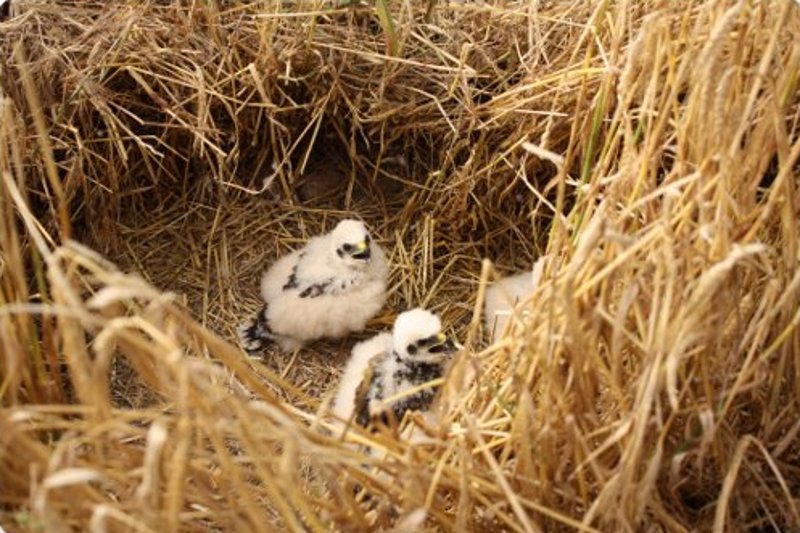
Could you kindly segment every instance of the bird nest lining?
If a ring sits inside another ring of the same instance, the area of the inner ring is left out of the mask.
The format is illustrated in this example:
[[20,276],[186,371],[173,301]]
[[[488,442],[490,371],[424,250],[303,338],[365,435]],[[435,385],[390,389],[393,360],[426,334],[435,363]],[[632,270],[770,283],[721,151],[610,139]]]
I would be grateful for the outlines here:
[[382,312],[371,321],[367,330],[342,340],[318,341],[296,352],[283,353],[274,345],[258,356],[267,366],[289,381],[310,398],[319,399],[330,390],[354,343],[376,333],[390,328],[398,312],[419,305],[430,309],[443,317],[450,330],[461,336],[472,315],[480,271],[480,253],[475,250],[450,251],[452,246],[441,238],[433,217],[412,221],[403,220],[402,197],[387,206],[385,198],[365,195],[346,209],[344,205],[346,187],[341,184],[335,190],[325,192],[325,205],[294,205],[258,197],[243,196],[224,205],[178,205],[172,210],[158,211],[154,219],[144,220],[138,215],[134,226],[124,223],[119,227],[122,253],[116,260],[123,270],[139,272],[156,287],[175,293],[195,316],[202,317],[202,324],[235,344],[237,327],[248,320],[261,306],[259,283],[265,268],[278,257],[299,247],[311,237],[329,231],[337,221],[347,217],[359,217],[369,225],[379,243],[390,252],[389,261],[392,267],[390,297]]

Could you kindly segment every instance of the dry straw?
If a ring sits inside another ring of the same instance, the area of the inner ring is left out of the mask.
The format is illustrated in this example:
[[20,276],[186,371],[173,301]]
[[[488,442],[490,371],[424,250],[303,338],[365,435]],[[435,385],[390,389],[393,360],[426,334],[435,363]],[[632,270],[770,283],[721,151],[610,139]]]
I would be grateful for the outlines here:
[[[7,531],[424,531],[784,531],[800,526],[800,297],[798,221],[800,217],[800,10],[793,1],[415,2],[65,2],[12,1],[12,17],[0,24],[0,347],[0,523]],[[433,308],[466,345],[444,382],[435,420],[422,422],[431,442],[414,445],[394,434],[350,430],[346,440],[373,446],[372,455],[326,431],[325,401],[353,340],[317,344],[292,357],[269,353],[263,362],[247,360],[232,342],[235,326],[258,306],[254,287],[267,262],[353,212],[366,220],[392,253],[392,293],[388,307],[371,325],[370,333],[388,326],[405,305]],[[542,253],[548,255],[541,282],[500,342],[488,347],[479,328],[485,282],[500,273],[527,267]]]

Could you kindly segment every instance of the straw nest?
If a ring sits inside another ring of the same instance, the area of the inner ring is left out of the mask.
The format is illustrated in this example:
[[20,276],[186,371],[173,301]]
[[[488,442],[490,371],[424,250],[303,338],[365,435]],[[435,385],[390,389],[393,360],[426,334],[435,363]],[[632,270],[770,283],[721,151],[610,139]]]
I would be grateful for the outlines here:
[[[399,531],[785,531],[800,524],[800,283],[798,225],[800,206],[800,11],[795,2],[481,2],[292,2],[14,2],[1,29],[0,145],[1,295],[0,524],[9,531],[304,531],[393,529]],[[347,441],[371,444],[379,453],[369,454],[325,432],[325,403],[353,340],[317,343],[291,357],[268,353],[263,361],[247,360],[234,343],[234,328],[257,307],[257,277],[270,261],[348,214],[364,218],[390,252],[393,286],[389,303],[363,336],[388,327],[399,310],[416,304],[431,308],[465,345],[443,383],[429,444],[413,445],[393,434],[350,431]],[[547,258],[539,287],[522,305],[507,336],[489,346],[480,327],[483,290],[496,275],[526,268],[540,255]]]

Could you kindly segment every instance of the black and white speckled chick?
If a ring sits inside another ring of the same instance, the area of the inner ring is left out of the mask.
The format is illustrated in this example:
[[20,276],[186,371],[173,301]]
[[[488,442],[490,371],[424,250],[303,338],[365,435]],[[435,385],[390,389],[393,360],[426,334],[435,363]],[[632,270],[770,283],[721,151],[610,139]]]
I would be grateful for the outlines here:
[[357,424],[365,427],[376,418],[384,423],[400,422],[408,410],[425,411],[430,407],[437,390],[432,387],[424,387],[410,394],[406,393],[442,376],[445,365],[455,352],[455,345],[443,334],[440,319],[430,312],[418,308],[400,314],[396,319],[392,333],[382,333],[355,346],[350,360],[343,373],[338,392],[332,410],[340,419],[348,420],[353,416]]

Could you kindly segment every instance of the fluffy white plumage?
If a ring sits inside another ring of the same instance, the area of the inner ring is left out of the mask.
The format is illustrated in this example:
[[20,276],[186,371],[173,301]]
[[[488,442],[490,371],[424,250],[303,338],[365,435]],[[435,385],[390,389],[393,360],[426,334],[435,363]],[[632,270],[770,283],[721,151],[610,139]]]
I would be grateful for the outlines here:
[[372,373],[371,362],[380,359],[391,352],[392,344],[392,333],[381,333],[369,339],[356,344],[353,348],[349,359],[341,375],[337,393],[332,406],[332,412],[341,419],[349,420],[355,409],[357,395],[365,380],[370,380]]
[[304,247],[278,259],[265,273],[261,282],[261,295],[265,304],[257,317],[247,325],[240,328],[240,336],[245,349],[252,352],[261,348],[266,341],[276,341],[284,352],[296,349],[310,341],[325,337],[336,338],[364,329],[368,320],[377,314],[385,303],[388,274],[388,268],[384,251],[372,241],[364,223],[349,219],[340,222],[330,233],[312,238]]
[[491,342],[496,342],[505,333],[508,322],[516,304],[532,294],[538,284],[544,265],[544,258],[540,258],[535,262],[532,270],[500,279],[487,289],[484,306],[486,330],[490,333]]
[[399,422],[407,410],[425,411],[430,405],[435,395],[435,389],[428,387],[408,395],[405,393],[443,375],[445,364],[455,351],[455,345],[442,333],[441,322],[437,316],[427,311],[417,308],[400,314],[395,322],[392,334],[382,333],[355,346],[343,373],[333,405],[333,413],[343,420],[354,418],[359,425],[366,426],[375,416],[382,415],[385,423],[391,418]]

